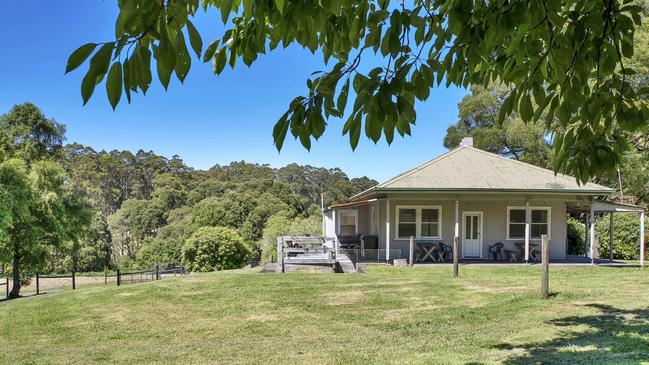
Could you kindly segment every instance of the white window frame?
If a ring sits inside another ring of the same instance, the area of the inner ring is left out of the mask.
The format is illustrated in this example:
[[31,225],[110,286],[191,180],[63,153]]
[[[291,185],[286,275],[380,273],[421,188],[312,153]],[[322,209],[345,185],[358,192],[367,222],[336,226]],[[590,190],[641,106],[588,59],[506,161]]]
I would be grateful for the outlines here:
[[[530,214],[530,240],[540,240],[540,237],[536,238],[531,236],[531,229],[532,223],[531,219],[532,211],[537,210],[543,210],[547,211],[548,217],[548,223],[547,221],[548,228],[547,232],[549,239],[551,236],[552,218],[550,206],[529,206]],[[527,208],[524,206],[507,206],[506,225],[506,240],[524,240],[526,236],[520,237],[510,237],[510,210],[524,210]],[[526,219],[525,225],[527,222],[527,216]]]
[[355,234],[358,234],[358,210],[356,209],[344,209],[342,210],[338,210],[337,219],[337,225],[336,229],[337,235],[341,235],[341,229],[342,216],[345,214],[350,214],[354,216],[355,230]]
[[[399,209],[415,209],[416,213],[415,221],[416,229],[416,239],[442,239],[442,220],[442,205],[395,205],[395,221],[396,225],[395,230],[395,240],[405,240],[410,238],[408,237],[400,237],[399,232]],[[422,214],[422,209],[438,209],[438,236],[421,236]]]

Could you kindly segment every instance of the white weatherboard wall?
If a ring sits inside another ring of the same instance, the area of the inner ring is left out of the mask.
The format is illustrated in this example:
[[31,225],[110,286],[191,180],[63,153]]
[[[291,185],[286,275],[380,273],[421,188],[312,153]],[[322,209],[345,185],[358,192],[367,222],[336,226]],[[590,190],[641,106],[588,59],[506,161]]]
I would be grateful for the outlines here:
[[[476,195],[458,196],[460,203],[460,235],[462,236],[463,228],[462,213],[468,211],[479,211],[483,213],[482,257],[487,258],[488,246],[497,242],[503,242],[506,249],[514,249],[514,242],[523,242],[524,238],[507,240],[507,206],[525,206],[525,201],[523,197],[504,197],[492,200],[469,200]],[[454,211],[455,198],[429,199],[420,198],[414,199],[402,196],[398,198],[391,198],[390,208],[391,240],[391,248],[402,249],[402,257],[408,257],[409,239],[397,239],[396,234],[396,206],[401,205],[438,205],[442,207],[442,241],[448,245],[452,245],[453,241],[455,220]],[[530,207],[541,206],[551,208],[551,221],[550,231],[551,235],[550,248],[551,259],[562,260],[566,258],[566,242],[567,238],[566,215],[566,202],[560,199],[549,198],[544,200],[538,199],[530,200]],[[380,247],[385,249],[385,223],[380,226]],[[385,204],[384,201],[381,205],[381,222],[385,222]],[[540,244],[540,239],[531,239],[530,242]],[[460,237],[460,250],[462,247],[462,237]]]

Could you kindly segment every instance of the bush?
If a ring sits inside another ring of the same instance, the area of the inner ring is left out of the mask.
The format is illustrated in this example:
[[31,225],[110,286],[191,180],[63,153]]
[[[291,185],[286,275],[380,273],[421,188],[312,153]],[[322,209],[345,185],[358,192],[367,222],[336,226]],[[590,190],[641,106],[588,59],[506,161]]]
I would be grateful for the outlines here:
[[178,241],[167,239],[156,238],[145,242],[145,243],[138,253],[138,261],[141,267],[154,267],[155,265],[159,265],[164,268],[170,266],[179,265],[181,262],[181,244],[177,243]]
[[201,227],[191,237],[186,240],[182,248],[182,259],[183,263],[188,270],[202,272],[240,268],[244,266],[251,254],[251,250],[249,246],[245,244],[241,236],[231,229],[224,227]]
[[585,255],[585,228],[583,224],[578,220],[572,217],[568,217],[567,222],[567,253],[571,255]]
[[[614,242],[613,247],[615,259],[639,259],[639,236],[640,234],[638,213],[614,213]],[[596,219],[596,232],[598,236],[600,244],[600,257],[605,258],[609,258],[609,216],[607,214]],[[647,223],[645,220],[645,227]]]

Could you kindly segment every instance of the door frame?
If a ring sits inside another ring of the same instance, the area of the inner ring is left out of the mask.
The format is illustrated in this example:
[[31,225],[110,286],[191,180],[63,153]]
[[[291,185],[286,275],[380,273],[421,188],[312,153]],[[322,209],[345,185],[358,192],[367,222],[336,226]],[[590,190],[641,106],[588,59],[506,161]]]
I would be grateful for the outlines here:
[[472,256],[468,258],[476,258],[483,259],[483,237],[484,233],[483,229],[484,215],[483,211],[463,211],[462,214],[462,258],[465,259],[465,251],[466,229],[466,216],[475,215],[479,216],[479,234],[478,238],[479,244],[479,256],[476,257]]

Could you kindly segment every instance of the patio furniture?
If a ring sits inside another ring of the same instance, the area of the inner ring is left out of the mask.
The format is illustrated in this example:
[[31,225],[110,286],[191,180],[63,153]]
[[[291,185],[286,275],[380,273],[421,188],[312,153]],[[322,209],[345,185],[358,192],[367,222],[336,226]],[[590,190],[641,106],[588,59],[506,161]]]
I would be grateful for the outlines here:
[[430,242],[417,242],[418,251],[417,260],[419,262],[423,262],[429,259],[433,261],[438,261],[435,256],[435,254],[439,255],[439,248],[436,243]]
[[447,245],[440,241],[437,244],[440,250],[439,257],[441,262],[443,262],[447,260],[452,260],[453,252],[453,247],[449,245]]
[[502,242],[498,242],[488,247],[488,260],[492,255],[494,260],[502,261],[503,260],[502,249],[504,248],[504,244]]
[[[525,243],[523,242],[515,242],[514,244],[518,249],[517,261],[518,260],[522,260],[521,261],[525,259]],[[535,260],[536,260],[535,256],[534,255],[536,255],[535,251],[541,253],[536,249],[539,245],[535,243],[530,242],[529,245],[530,259]]]
[[342,249],[353,249],[360,248],[361,244],[361,235],[342,235],[338,236],[339,247]]
[[505,254],[505,258],[512,262],[514,262],[518,261],[518,256],[520,253],[520,251],[516,250],[504,250]]

